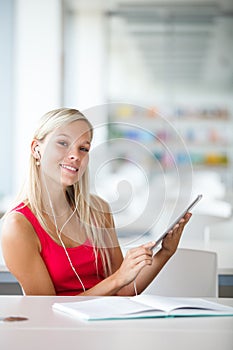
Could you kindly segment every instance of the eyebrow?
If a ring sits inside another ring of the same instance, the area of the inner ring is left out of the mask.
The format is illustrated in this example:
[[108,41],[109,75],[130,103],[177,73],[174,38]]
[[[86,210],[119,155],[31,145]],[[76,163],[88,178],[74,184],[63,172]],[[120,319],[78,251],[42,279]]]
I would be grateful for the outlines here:
[[[63,133],[55,136],[57,137],[55,138],[62,137],[66,137],[70,139],[72,138],[67,134]],[[87,144],[90,145],[91,143],[91,142],[87,140],[83,142]]]

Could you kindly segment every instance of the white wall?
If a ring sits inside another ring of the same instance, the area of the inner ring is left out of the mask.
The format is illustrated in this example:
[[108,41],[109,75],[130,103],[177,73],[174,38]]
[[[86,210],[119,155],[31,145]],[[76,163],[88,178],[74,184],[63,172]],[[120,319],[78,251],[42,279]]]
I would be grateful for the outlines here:
[[15,89],[14,94],[14,154],[13,171],[14,177],[13,192],[16,192],[21,184],[24,176],[23,171],[25,163],[28,157],[29,144],[32,130],[34,130],[36,122],[41,115],[50,110],[59,107],[61,102],[62,44],[62,15],[61,2],[56,0],[15,0],[15,18],[14,78]]
[[0,105],[1,109],[0,118],[0,167],[1,171],[0,192],[0,198],[9,193],[11,189],[13,178],[13,173],[5,170],[11,168],[12,160],[11,156],[13,148],[12,127],[13,127],[12,112],[13,88],[13,76],[12,72],[13,62],[13,29],[14,25],[13,21],[14,9],[14,4],[13,0],[0,0],[0,76]]
[[101,7],[95,6],[94,2],[92,7],[90,3],[80,2],[80,6],[76,5],[76,11],[71,12],[69,8],[65,8],[64,27],[64,90],[64,105],[82,110],[95,106],[103,104],[106,98],[106,84],[107,68],[106,64],[107,48],[106,36],[107,24],[105,15]]

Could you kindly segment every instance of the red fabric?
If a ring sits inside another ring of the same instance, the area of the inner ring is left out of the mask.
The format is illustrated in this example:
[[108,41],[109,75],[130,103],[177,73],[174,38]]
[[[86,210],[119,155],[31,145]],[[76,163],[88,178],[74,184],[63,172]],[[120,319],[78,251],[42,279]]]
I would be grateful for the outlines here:
[[[71,267],[63,247],[55,242],[42,227],[36,217],[28,207],[21,204],[16,208],[14,210],[23,214],[32,225],[41,243],[41,256],[46,266],[54,285],[57,295],[75,295],[83,292],[81,284]],[[73,265],[76,271],[80,277],[84,285],[85,289],[91,288],[104,279],[103,267],[100,254],[98,254],[97,264],[98,270],[98,274],[96,267],[95,256],[93,246],[87,241],[82,245],[71,248],[66,248]]]

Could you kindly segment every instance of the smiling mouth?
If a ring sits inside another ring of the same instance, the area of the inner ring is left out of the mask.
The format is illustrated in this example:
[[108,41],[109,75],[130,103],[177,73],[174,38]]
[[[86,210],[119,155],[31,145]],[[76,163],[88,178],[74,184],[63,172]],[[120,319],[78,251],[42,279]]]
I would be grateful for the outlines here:
[[68,165],[60,164],[61,167],[68,170],[75,172],[78,172],[79,169]]

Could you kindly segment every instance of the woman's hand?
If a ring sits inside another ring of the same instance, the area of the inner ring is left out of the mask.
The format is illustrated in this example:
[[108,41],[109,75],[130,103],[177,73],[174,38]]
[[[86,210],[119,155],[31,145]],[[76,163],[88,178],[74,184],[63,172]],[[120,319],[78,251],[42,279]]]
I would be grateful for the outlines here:
[[171,256],[176,252],[181,236],[185,226],[189,220],[192,215],[191,213],[187,213],[180,221],[177,225],[175,225],[173,229],[166,235],[162,242],[162,251],[168,255],[169,256]]
[[133,248],[129,250],[126,254],[124,259],[120,267],[116,272],[116,277],[119,282],[122,286],[122,287],[128,284],[133,281],[144,267],[152,265],[152,258],[153,254],[152,249],[155,244],[155,242],[150,242],[135,248]]

